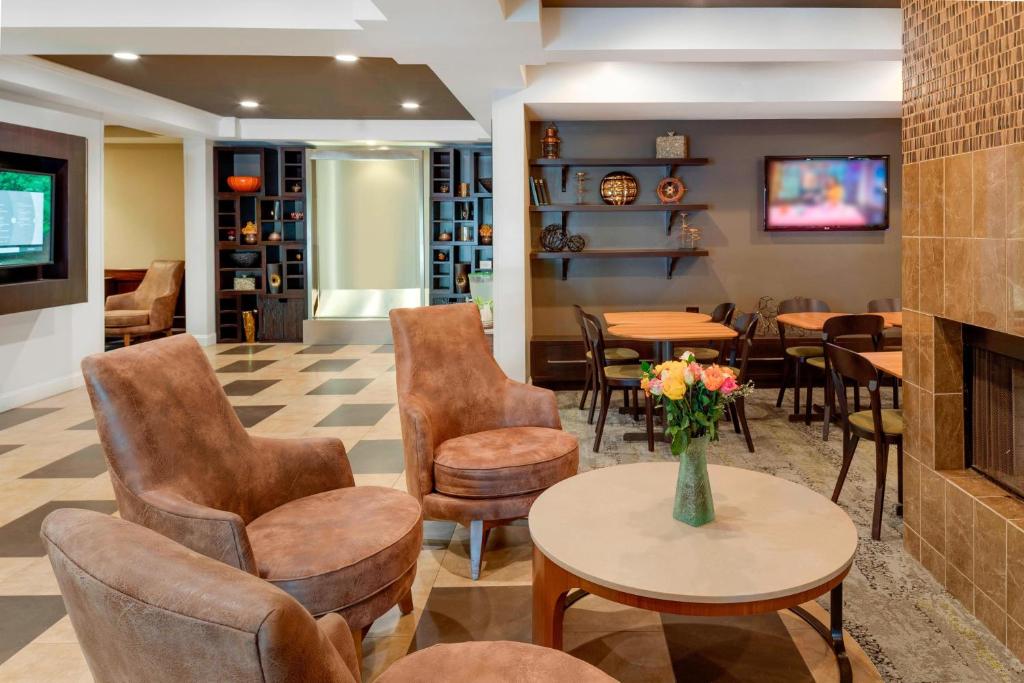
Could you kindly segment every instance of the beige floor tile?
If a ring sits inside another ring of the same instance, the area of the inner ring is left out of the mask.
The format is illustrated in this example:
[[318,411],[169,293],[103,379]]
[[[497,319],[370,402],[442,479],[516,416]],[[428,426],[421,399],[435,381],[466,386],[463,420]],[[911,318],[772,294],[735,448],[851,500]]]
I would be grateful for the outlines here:
[[363,642],[362,681],[369,683],[378,677],[393,663],[405,655],[411,642],[411,635],[409,636],[401,636],[366,638]]
[[32,643],[43,644],[63,643],[76,644],[78,641],[69,617],[65,616],[35,639]]
[[524,527],[499,527],[492,531],[483,557],[479,580],[473,581],[470,576],[469,547],[468,529],[460,526],[456,530],[435,582],[437,587],[500,585],[530,585],[532,581],[532,546],[528,529]]
[[637,631],[622,631],[603,633],[581,632],[565,632],[564,645],[567,652],[596,666],[622,683],[671,683],[675,681],[667,645],[663,634],[659,632]]
[[68,491],[88,480],[76,479],[19,479],[12,481],[0,483],[0,525],[5,524],[52,500],[60,500]]
[[77,644],[67,643],[32,643],[18,652],[0,666],[0,683],[51,683],[58,680],[64,683],[72,683],[80,681],[84,683],[93,681],[84,657]]
[[585,633],[603,633],[621,631],[663,631],[660,615],[656,612],[626,606],[591,595],[583,598],[566,611],[564,621],[564,630]]
[[357,486],[372,486],[393,487],[396,481],[400,475],[396,474],[355,474],[354,478]]
[[60,590],[47,557],[35,558],[18,570],[9,573],[0,578],[0,595],[60,595]]
[[89,480],[84,480],[82,484],[73,488],[68,490],[67,494],[70,499],[75,500],[115,500],[115,496],[109,473],[104,473]]

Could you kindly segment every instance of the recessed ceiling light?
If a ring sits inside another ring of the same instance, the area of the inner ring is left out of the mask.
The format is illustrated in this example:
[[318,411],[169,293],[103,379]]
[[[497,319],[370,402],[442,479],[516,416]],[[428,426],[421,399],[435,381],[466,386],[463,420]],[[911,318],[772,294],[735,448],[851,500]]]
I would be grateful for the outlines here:
[[358,56],[350,54],[339,54],[335,56],[335,60],[342,62],[355,62],[359,60]]
[[368,146],[372,146],[377,144],[377,140],[365,140],[364,143]]
[[134,53],[128,52],[116,52],[112,55],[117,59],[125,61],[135,61],[139,59],[139,55]]
[[389,151],[390,148],[386,146],[377,147],[378,151]]
[[420,107],[419,103],[412,101],[404,101],[401,105],[403,109],[411,110],[415,110]]
[[258,101],[252,100],[243,100],[238,103],[243,107],[251,109],[256,108],[260,106]]

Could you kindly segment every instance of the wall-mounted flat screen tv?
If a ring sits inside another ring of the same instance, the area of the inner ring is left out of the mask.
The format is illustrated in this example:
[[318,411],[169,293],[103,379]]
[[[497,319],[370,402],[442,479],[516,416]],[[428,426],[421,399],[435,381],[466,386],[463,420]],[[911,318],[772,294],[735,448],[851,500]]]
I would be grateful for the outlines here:
[[820,231],[883,230],[889,228],[889,211],[888,192],[889,182],[888,155],[863,156],[765,157],[765,231]]
[[0,169],[0,268],[53,264],[53,222],[54,178],[52,174]]

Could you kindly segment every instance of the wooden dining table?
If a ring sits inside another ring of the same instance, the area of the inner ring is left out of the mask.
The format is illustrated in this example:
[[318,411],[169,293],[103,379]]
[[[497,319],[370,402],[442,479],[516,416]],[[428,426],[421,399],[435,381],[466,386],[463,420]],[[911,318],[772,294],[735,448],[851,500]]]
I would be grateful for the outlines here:
[[884,373],[902,380],[903,368],[903,360],[902,351],[882,351],[880,352],[861,352],[860,355],[864,357],[878,370]]
[[673,357],[673,346],[680,342],[713,341],[722,341],[734,339],[738,336],[738,332],[730,327],[719,323],[706,322],[690,323],[658,322],[653,321],[646,323],[636,323],[609,325],[608,334],[616,337],[638,341],[655,341],[655,360],[660,363]]
[[623,312],[608,312],[603,315],[608,326],[624,324],[658,325],[663,324],[687,324],[708,322],[712,319],[709,315],[697,312],[665,311],[627,311]]
[[779,314],[777,318],[778,323],[810,331],[823,331],[825,322],[831,318],[848,315],[877,315],[883,318],[885,328],[902,327],[902,312],[876,312],[857,314],[853,314],[841,312],[796,312]]

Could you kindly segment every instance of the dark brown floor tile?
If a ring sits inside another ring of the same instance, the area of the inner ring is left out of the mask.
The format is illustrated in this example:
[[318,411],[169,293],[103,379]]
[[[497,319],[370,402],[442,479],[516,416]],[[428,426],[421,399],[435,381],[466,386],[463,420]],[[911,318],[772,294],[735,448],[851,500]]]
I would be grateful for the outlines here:
[[302,372],[339,372],[345,370],[356,362],[356,359],[321,359],[302,369]]
[[96,423],[95,419],[90,419],[75,425],[69,428],[69,430],[96,430]]
[[231,373],[254,372],[264,368],[276,362],[272,360],[256,360],[250,359],[248,360],[240,360],[218,369],[217,372],[226,373]]
[[31,642],[65,616],[64,600],[59,596],[47,596],[0,596],[0,614],[5,615],[0,621],[0,664],[7,660],[23,647]]
[[252,355],[271,348],[274,346],[272,345],[263,345],[256,344],[252,345],[242,345],[231,348],[221,352],[217,355]]
[[368,440],[364,439],[358,442],[347,454],[354,474],[398,474],[404,470],[404,453],[402,440],[396,439]]
[[333,411],[315,425],[321,427],[368,426],[376,425],[393,406],[392,404],[344,404]]
[[455,643],[476,640],[509,640],[529,643],[532,639],[532,623],[531,612],[532,586],[476,586],[472,587],[435,587],[431,591],[409,648],[409,653],[440,643]]
[[382,345],[376,349],[373,353],[381,354],[382,353],[394,353],[393,345]]
[[311,354],[331,354],[341,349],[344,345],[312,345],[299,350],[296,355]]
[[6,429],[60,410],[60,408],[15,408],[0,413],[0,430]]
[[450,544],[452,537],[457,526],[455,522],[440,521],[434,520],[424,520],[423,525],[423,546],[435,548],[447,548]]
[[234,409],[244,427],[249,428],[258,424],[284,407],[283,405],[264,405],[248,406],[234,406]]
[[78,508],[96,511],[106,514],[116,512],[117,508],[115,501],[51,501],[0,527],[0,557],[41,557],[46,554],[39,537],[39,532],[43,519],[54,510],[62,508]]
[[93,478],[107,471],[103,450],[100,444],[93,444],[22,476],[21,479],[54,478]]
[[0,444],[0,455],[20,447],[20,444]]
[[357,393],[367,386],[373,380],[365,379],[346,379],[334,378],[327,381],[309,392],[308,395],[352,395]]
[[225,385],[223,389],[228,396],[252,396],[272,386],[281,380],[271,379],[273,380],[235,380]]

